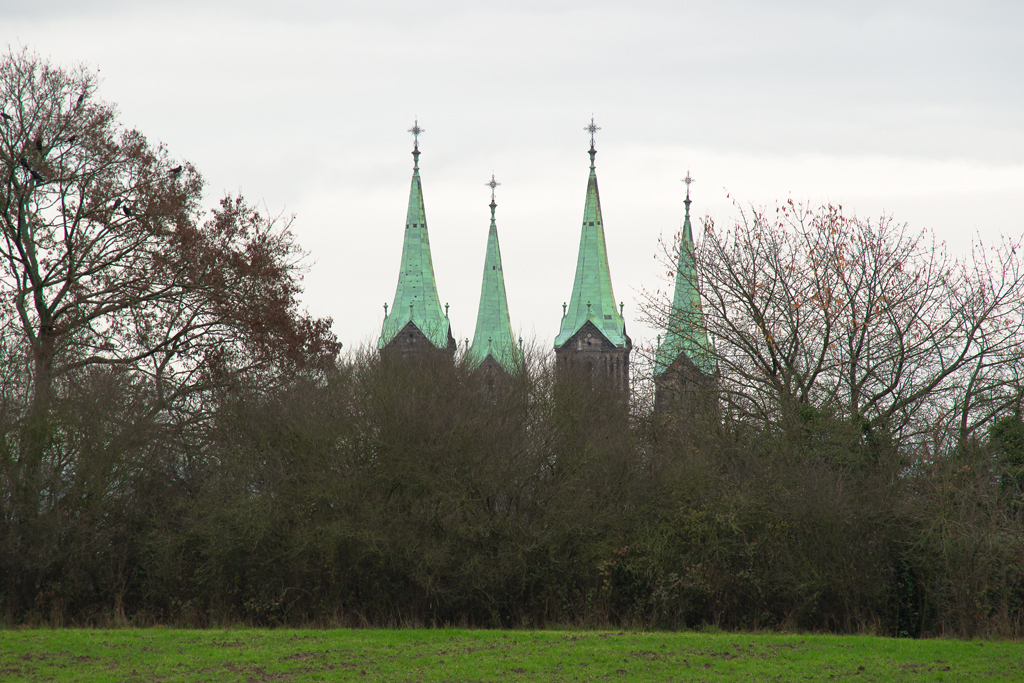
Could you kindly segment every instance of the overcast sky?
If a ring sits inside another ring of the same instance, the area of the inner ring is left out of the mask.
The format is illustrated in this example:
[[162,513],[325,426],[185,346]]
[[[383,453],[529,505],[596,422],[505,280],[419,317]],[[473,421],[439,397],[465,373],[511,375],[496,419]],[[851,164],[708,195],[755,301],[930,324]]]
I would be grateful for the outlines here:
[[1020,235],[1024,224],[1024,2],[754,2],[458,2],[274,2],[213,0],[168,2],[0,0],[0,36],[15,50],[23,44],[65,66],[83,62],[101,72],[101,97],[118,105],[122,121],[195,164],[207,180],[209,204],[228,191],[262,202],[271,213],[296,214],[295,232],[309,256],[304,301],[313,315],[333,317],[335,330],[348,349],[375,341],[397,280],[412,161],[410,127],[419,118],[425,203],[440,299],[450,303],[454,335],[463,340],[474,329],[487,232],[490,174],[498,179],[498,225],[513,328],[549,346],[572,288],[588,169],[586,125],[593,114],[598,126],[598,173],[615,296],[626,303],[627,329],[637,343],[649,343],[655,332],[638,323],[637,291],[667,287],[654,257],[660,236],[673,234],[683,217],[683,176],[691,170],[694,213],[725,222],[736,214],[726,193],[744,204],[770,205],[787,198],[840,204],[863,218],[889,214],[915,228],[931,228],[957,252],[965,251],[972,236]]

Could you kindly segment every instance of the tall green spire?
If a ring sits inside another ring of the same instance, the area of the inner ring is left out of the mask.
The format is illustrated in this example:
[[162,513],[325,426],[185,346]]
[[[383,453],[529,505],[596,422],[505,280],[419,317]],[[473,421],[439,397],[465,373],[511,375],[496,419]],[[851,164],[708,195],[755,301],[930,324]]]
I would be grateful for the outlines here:
[[556,349],[565,344],[589,320],[614,346],[622,348],[630,345],[620,307],[616,305],[609,269],[595,167],[594,133],[599,129],[592,120],[590,125],[584,129],[591,133],[591,146],[589,152],[591,161],[577,265],[571,298],[564,310],[559,334],[555,338],[554,345]]
[[663,375],[683,353],[702,372],[707,375],[714,374],[715,366],[704,324],[694,253],[694,243],[690,219],[690,207],[691,203],[689,187],[693,180],[689,173],[683,181],[686,185],[685,214],[679,250],[672,307],[664,339],[656,352],[655,375]]
[[477,320],[472,344],[468,353],[468,361],[471,367],[478,367],[490,356],[509,373],[517,372],[522,362],[522,356],[513,336],[510,323],[495,216],[496,206],[494,190],[498,184],[493,177],[487,185],[491,188],[491,218],[487,244]]
[[418,135],[425,130],[420,128],[417,121],[409,131],[414,134],[414,165],[404,237],[401,267],[394,300],[390,313],[386,314],[377,348],[383,348],[411,321],[436,348],[445,349],[449,348],[450,327],[446,311],[442,310],[437,292],[431,256],[418,162],[420,153],[418,149]]

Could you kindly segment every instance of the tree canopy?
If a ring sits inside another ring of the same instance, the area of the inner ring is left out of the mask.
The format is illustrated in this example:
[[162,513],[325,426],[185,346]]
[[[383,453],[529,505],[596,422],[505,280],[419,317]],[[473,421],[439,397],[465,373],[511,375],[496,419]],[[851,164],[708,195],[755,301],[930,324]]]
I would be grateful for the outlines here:
[[723,229],[708,217],[694,256],[702,304],[698,311],[674,311],[667,300],[648,295],[646,309],[649,319],[660,327],[699,328],[713,339],[713,362],[719,368],[722,398],[735,418],[773,424],[784,430],[797,429],[815,411],[844,417],[868,439],[894,438],[905,444],[925,444],[941,433],[961,442],[975,435],[1014,404],[1024,371],[1024,356],[1020,342],[1024,328],[1024,262],[1020,240],[1005,240],[990,248],[978,243],[969,258],[954,258],[925,231],[914,231],[886,216],[874,221],[849,216],[838,206],[809,207],[788,201],[773,210],[738,208],[738,218]]
[[0,127],[0,275],[2,328],[8,360],[29,358],[32,401],[47,403],[55,383],[92,368],[125,369],[150,386],[155,400],[166,409],[196,391],[206,390],[241,372],[285,364],[315,363],[333,359],[338,349],[327,320],[315,320],[299,312],[300,252],[289,229],[291,222],[268,218],[238,197],[225,197],[207,219],[202,216],[202,176],[190,163],[173,158],[163,145],[150,143],[142,133],[119,126],[116,107],[97,98],[98,77],[84,66],[65,71],[25,49],[0,59],[0,95],[4,115]]

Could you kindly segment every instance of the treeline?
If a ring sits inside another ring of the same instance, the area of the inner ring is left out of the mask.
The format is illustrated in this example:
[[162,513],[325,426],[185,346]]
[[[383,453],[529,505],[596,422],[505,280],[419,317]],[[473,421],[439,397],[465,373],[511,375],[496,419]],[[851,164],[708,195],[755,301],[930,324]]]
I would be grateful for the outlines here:
[[286,220],[271,218],[231,195],[205,212],[202,177],[194,167],[118,124],[115,107],[97,98],[97,77],[86,68],[61,69],[25,49],[0,59],[0,624],[278,624],[682,627],[789,628],[915,636],[941,633],[1018,635],[1024,618],[1024,426],[1021,403],[1024,396],[1024,249],[1018,240],[959,261],[893,221],[861,222],[830,206],[810,212],[790,202],[775,213],[747,212],[723,232],[707,220],[699,249],[672,255],[671,270],[688,258],[701,303],[684,312],[653,296],[645,309],[656,327],[709,340],[701,367],[717,369],[704,397],[681,391],[691,404],[669,414],[652,411],[652,382],[636,349],[632,405],[581,377],[554,374],[550,352],[534,353],[521,374],[498,382],[438,357],[389,362],[374,351],[340,354],[329,320],[311,318],[300,307],[302,255]]
[[457,362],[388,362],[371,353],[348,359],[335,370],[301,373],[269,391],[240,387],[223,393],[212,420],[200,430],[145,423],[127,413],[132,385],[108,376],[52,414],[38,514],[20,518],[11,510],[22,424],[4,422],[4,510],[0,559],[0,607],[5,624],[266,624],[542,626],[557,624],[675,629],[714,623],[724,628],[785,628],[911,636],[938,634],[1019,634],[1024,613],[1024,523],[1020,514],[1024,432],[1019,414],[1002,420],[991,436],[925,462],[893,446],[869,444],[847,422],[805,413],[802,440],[726,420],[630,414],[615,396],[574,377],[555,378],[545,361],[495,389]]

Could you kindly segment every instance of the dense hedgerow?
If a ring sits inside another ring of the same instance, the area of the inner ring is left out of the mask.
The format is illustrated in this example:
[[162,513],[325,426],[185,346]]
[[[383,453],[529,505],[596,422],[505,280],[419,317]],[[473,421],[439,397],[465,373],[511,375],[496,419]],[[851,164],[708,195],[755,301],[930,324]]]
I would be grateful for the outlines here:
[[1019,633],[1024,606],[1024,536],[1019,512],[1020,416],[1007,416],[986,443],[969,443],[930,457],[865,443],[854,427],[825,414],[804,415],[802,438],[726,419],[651,415],[576,377],[556,377],[543,359],[491,389],[487,379],[443,358],[392,362],[368,353],[349,358],[336,369],[298,375],[271,390],[239,387],[221,393],[212,420],[198,425],[154,423],[130,412],[136,387],[128,375],[109,375],[68,398],[49,423],[41,505],[31,519],[14,513],[19,441],[26,425],[7,418],[3,425],[3,514],[0,531],[0,610],[6,623],[186,623],[533,626],[560,624],[678,628],[710,623],[727,628],[788,628],[897,635]]

